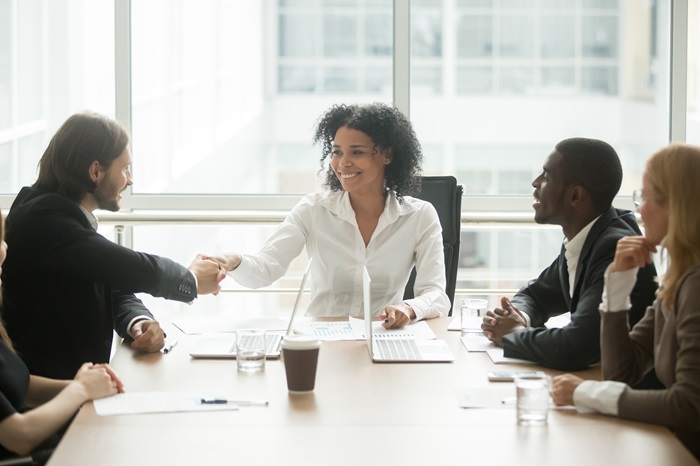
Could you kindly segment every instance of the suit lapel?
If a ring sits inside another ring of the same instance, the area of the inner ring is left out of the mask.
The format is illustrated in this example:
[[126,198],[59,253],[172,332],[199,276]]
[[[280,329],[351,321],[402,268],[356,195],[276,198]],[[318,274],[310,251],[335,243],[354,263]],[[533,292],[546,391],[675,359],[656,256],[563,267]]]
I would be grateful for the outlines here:
[[592,227],[585,241],[579,257],[579,262],[576,271],[576,275],[574,283],[574,291],[571,295],[574,302],[578,300],[579,293],[582,279],[586,271],[589,257],[593,246],[601,235],[614,219],[618,217],[616,210],[614,208],[610,208],[609,210],[601,215]]

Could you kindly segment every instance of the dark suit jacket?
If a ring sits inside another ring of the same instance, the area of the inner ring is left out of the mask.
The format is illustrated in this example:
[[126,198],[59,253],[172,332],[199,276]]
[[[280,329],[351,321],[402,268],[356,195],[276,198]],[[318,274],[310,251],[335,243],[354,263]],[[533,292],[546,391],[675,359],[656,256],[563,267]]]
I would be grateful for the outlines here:
[[103,363],[109,361],[114,328],[120,336],[128,338],[127,325],[136,316],[153,317],[133,292],[145,292],[155,296],[187,302],[196,298],[196,281],[188,269],[168,259],[133,251],[108,240],[93,230],[78,204],[57,193],[43,193],[31,188],[23,188],[18,195],[6,219],[7,260],[3,266],[2,281],[4,305],[3,317],[14,346],[33,374],[55,378],[71,379],[83,362]]
[[[598,309],[601,302],[604,285],[604,271],[613,260],[617,242],[622,237],[641,234],[635,218],[631,212],[612,208],[601,216],[591,228],[583,246],[577,267],[573,295],[569,294],[569,284],[567,267],[563,249],[557,259],[534,280],[516,293],[512,300],[513,304],[530,316],[532,327],[503,336],[504,356],[530,360],[544,366],[560,370],[581,370],[600,360],[600,317]],[[655,268],[653,264],[640,269],[635,287],[631,295],[632,307],[629,314],[630,325],[634,325],[644,314],[645,310],[654,300],[657,287]],[[571,311],[571,322],[562,329],[546,329],[544,325],[548,318]]]

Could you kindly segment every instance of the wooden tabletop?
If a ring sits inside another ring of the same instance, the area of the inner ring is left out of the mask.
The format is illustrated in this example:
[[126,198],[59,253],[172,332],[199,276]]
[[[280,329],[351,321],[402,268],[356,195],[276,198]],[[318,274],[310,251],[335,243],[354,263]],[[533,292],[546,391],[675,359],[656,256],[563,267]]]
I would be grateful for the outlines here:
[[[49,466],[72,465],[182,465],[186,464],[293,465],[539,465],[698,465],[694,458],[666,428],[598,415],[582,415],[570,410],[550,410],[548,424],[540,427],[517,426],[514,407],[498,409],[461,409],[457,397],[458,390],[468,387],[503,387],[487,381],[486,372],[496,370],[523,370],[526,366],[493,365],[485,353],[468,353],[459,340],[459,332],[447,331],[448,318],[428,321],[437,335],[447,341],[455,357],[455,363],[372,363],[364,341],[324,342],[320,352],[315,392],[309,395],[291,395],[287,392],[283,361],[269,359],[262,374],[237,373],[235,360],[197,360],[189,358],[189,349],[198,337],[179,334],[179,344],[168,354],[145,354],[135,352],[125,345],[119,348],[112,363],[130,392],[153,391],[182,391],[225,392],[238,399],[267,399],[269,407],[247,407],[234,411],[111,416],[98,416],[90,402],[82,408],[49,462]],[[596,368],[578,374],[591,380],[600,377]]]

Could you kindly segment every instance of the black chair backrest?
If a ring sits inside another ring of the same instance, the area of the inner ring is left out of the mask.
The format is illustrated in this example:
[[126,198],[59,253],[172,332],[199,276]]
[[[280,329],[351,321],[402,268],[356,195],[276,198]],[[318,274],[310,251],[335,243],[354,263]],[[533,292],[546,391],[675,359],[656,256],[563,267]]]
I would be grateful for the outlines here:
[[[459,258],[461,219],[461,205],[463,190],[462,185],[458,185],[455,176],[428,176],[421,179],[421,191],[413,196],[431,203],[437,211],[442,228],[444,252],[444,259],[446,271],[446,291],[451,303],[449,314],[451,316],[454,305],[454,299]],[[405,289],[404,299],[410,299],[414,297],[414,284],[416,276],[416,272],[414,267]]]

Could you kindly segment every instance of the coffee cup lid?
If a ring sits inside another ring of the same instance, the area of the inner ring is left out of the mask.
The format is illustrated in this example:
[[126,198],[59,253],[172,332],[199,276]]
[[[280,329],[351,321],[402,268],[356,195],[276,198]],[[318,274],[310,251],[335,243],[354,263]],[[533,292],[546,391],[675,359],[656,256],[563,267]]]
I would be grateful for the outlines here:
[[320,347],[321,343],[318,339],[314,337],[309,335],[294,334],[284,336],[282,343],[282,348],[295,349],[314,349]]

